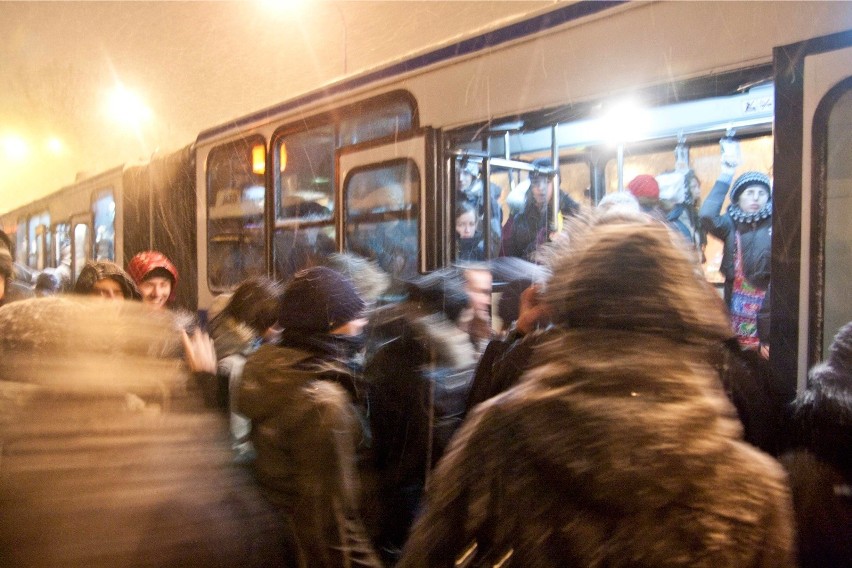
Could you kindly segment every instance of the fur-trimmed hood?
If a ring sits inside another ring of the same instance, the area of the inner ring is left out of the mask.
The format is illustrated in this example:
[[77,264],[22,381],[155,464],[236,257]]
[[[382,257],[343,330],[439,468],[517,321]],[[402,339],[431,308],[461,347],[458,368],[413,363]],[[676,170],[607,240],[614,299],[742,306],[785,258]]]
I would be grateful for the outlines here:
[[210,322],[210,335],[214,342],[217,356],[220,359],[236,354],[247,356],[251,351],[258,338],[254,330],[246,324],[238,321],[232,317],[221,313]]
[[738,567],[794,566],[791,503],[781,465],[741,440],[741,427],[710,363],[709,350],[731,334],[720,300],[701,278],[674,234],[663,225],[635,219],[600,220],[570,235],[554,263],[546,294],[557,326],[534,352],[533,365],[516,387],[474,408],[431,479],[426,510],[411,535],[401,567],[448,565],[473,545],[479,566],[509,558],[516,566],[644,566]]
[[371,322],[368,343],[380,344],[401,337],[407,344],[411,341],[428,353],[427,359],[435,366],[453,368],[464,368],[475,364],[478,356],[469,336],[442,313],[430,313],[420,309],[411,302],[402,302],[376,311]]
[[529,372],[517,387],[478,406],[459,432],[431,480],[426,514],[413,531],[401,566],[436,566],[455,559],[473,543],[496,560],[511,552],[518,566],[794,566],[791,508],[785,475],[775,460],[739,440],[740,427],[709,366],[696,364],[695,348],[662,338],[649,340],[638,332],[603,331],[598,334],[565,331],[557,333],[542,349],[543,361]]

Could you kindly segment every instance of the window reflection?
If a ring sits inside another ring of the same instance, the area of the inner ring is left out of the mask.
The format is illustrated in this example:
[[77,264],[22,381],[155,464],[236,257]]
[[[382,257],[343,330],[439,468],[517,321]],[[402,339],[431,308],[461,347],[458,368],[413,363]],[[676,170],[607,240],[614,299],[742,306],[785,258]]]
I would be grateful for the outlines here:
[[852,217],[852,165],[848,158],[852,150],[849,126],[852,122],[852,91],[846,91],[835,104],[829,117],[828,124],[825,238],[825,261],[823,340],[823,355],[827,354],[834,336],[843,325],[852,320],[852,293],[848,284],[852,278],[852,229],[848,220]]
[[363,169],[353,174],[347,179],[344,189],[347,213],[346,224],[346,249],[365,257],[377,261],[382,269],[399,278],[410,278],[417,274],[418,258],[418,220],[420,185],[418,168],[412,160],[400,160]]
[[234,287],[247,278],[265,273],[263,230],[263,218],[265,195],[264,176],[262,170],[257,167],[256,147],[265,147],[263,139],[259,135],[212,149],[208,159],[208,280],[211,288],[220,290]]

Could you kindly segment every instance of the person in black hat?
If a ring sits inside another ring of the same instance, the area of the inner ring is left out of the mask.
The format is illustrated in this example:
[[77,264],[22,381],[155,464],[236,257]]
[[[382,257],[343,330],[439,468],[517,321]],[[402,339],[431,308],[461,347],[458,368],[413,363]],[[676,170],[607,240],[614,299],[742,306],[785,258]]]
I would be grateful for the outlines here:
[[[768,356],[768,338],[758,336],[757,320],[770,282],[771,255],[772,195],[770,178],[762,172],[750,171],[741,175],[731,184],[735,170],[739,163],[738,152],[727,151],[723,153],[721,172],[715,184],[699,212],[702,225],[707,232],[723,241],[724,245],[720,270],[725,277],[724,298],[730,310],[735,333],[744,349],[759,349],[764,356]],[[722,205],[730,186],[730,204],[726,213],[721,213]],[[730,139],[722,139],[723,150],[733,144]]]
[[361,347],[360,335],[366,321],[362,316],[365,304],[348,278],[327,267],[313,267],[297,273],[282,294],[278,324],[283,330],[278,345],[263,345],[247,358],[236,406],[251,420],[251,439],[257,455],[254,464],[255,474],[267,496],[291,522],[294,559],[282,560],[282,565],[305,566],[380,566],[361,522],[355,448],[363,442],[362,420],[356,407],[359,396],[355,358]]
[[[538,169],[530,173],[530,186],[526,195],[523,209],[511,217],[504,227],[501,252],[501,256],[512,256],[530,259],[538,246],[547,241],[550,233],[556,230],[556,227],[550,227],[551,205],[554,187],[553,176],[547,171],[552,169],[552,161],[548,158],[538,158],[531,163]],[[558,208],[563,217],[574,215],[579,211],[580,205],[561,189],[558,193]]]

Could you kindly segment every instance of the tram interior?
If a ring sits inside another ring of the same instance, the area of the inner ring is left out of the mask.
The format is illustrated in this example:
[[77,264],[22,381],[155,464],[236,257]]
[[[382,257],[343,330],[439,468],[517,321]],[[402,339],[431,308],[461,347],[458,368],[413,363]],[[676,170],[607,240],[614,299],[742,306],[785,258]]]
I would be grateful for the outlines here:
[[[772,175],[773,143],[772,130],[774,91],[772,84],[754,87],[742,93],[644,109],[624,102],[596,116],[568,123],[550,124],[531,130],[525,129],[522,121],[496,125],[480,136],[464,139],[469,129],[450,134],[454,141],[455,169],[459,172],[469,161],[477,164],[482,174],[482,157],[528,163],[540,158],[551,158],[555,147],[559,158],[558,178],[559,189],[586,208],[593,207],[607,194],[626,190],[627,185],[637,174],[659,175],[675,170],[678,152],[684,152],[687,164],[699,181],[702,201],[710,191],[720,171],[720,139],[729,135],[738,142],[740,154],[739,172],[754,170]],[[498,164],[490,168],[490,187],[499,189],[503,226],[517,207],[517,193],[525,191],[529,184],[530,172]],[[706,279],[719,287],[724,279],[719,272],[723,243],[708,235],[703,264]],[[454,184],[460,183],[455,175]]]

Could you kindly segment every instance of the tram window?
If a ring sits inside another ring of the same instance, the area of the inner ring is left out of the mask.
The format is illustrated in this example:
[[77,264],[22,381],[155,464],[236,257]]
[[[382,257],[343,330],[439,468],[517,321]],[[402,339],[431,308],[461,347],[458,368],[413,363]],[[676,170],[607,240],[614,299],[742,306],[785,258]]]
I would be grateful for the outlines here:
[[54,226],[53,237],[54,246],[53,247],[53,254],[52,265],[57,268],[56,272],[63,280],[67,284],[71,279],[71,251],[70,228],[68,223],[59,223]]
[[38,235],[38,228],[41,226],[49,226],[50,222],[50,218],[49,213],[45,211],[36,215],[32,216],[28,219],[27,230],[27,259],[26,264],[31,268],[38,269],[44,268],[43,264],[44,256],[41,257],[41,268],[39,266],[39,255],[40,251]]
[[212,290],[230,289],[247,278],[265,273],[263,218],[265,195],[264,179],[265,162],[258,159],[264,155],[265,142],[261,136],[255,136],[214,148],[209,154],[207,172],[208,242],[208,282]]
[[77,278],[89,257],[87,253],[87,248],[89,229],[88,225],[81,223],[74,226],[74,242],[73,249],[75,272],[75,279]]
[[334,146],[334,128],[330,125],[321,127],[283,137],[276,142],[275,155],[278,175],[276,177],[276,219],[291,220],[297,219],[311,221],[332,219],[334,205],[333,178]]
[[824,277],[823,342],[823,355],[827,354],[831,343],[838,330],[852,319],[852,294],[848,284],[852,277],[852,230],[848,221],[852,216],[852,165],[847,158],[852,150],[852,142],[849,137],[849,126],[852,122],[852,91],[847,91],[835,103],[828,117],[826,200]]
[[[697,143],[688,143],[689,166],[694,172],[700,184],[702,201],[709,194],[719,174],[720,168],[719,143],[717,137],[712,137],[708,140]],[[637,175],[644,174],[657,175],[675,168],[674,140],[669,148],[653,152],[631,152],[631,146],[626,144],[623,166],[623,182],[624,188]],[[773,135],[765,135],[739,140],[742,158],[737,174],[752,170],[766,172],[771,174],[773,154]],[[706,279],[715,285],[721,286],[724,282],[724,277],[720,271],[723,249],[723,243],[711,235],[707,235],[707,243],[704,253],[704,270]],[[605,164],[605,184],[606,194],[618,191],[618,172],[617,161],[613,158]],[[723,212],[727,207],[727,201],[723,206]],[[719,138],[725,133],[719,132]]]
[[94,245],[94,259],[115,261],[115,204],[113,192],[111,189],[100,191],[93,203],[94,233],[95,240]]
[[211,238],[208,248],[208,277],[211,287],[226,289],[234,288],[247,278],[251,276],[264,274],[264,250],[262,238],[262,232],[259,228],[254,231],[248,231],[243,234],[224,233]]
[[354,170],[347,178],[344,185],[345,212],[345,248],[349,251],[376,261],[382,269],[398,278],[409,278],[417,275],[418,257],[418,216],[419,212],[420,176],[418,166],[411,159],[402,159]]
[[17,222],[16,239],[16,248],[15,252],[16,256],[16,261],[21,264],[26,264],[28,247],[27,230],[27,221],[25,217],[20,217]]
[[300,270],[320,263],[324,257],[336,252],[335,232],[333,226],[329,223],[316,226],[302,226],[280,227],[275,231],[273,239],[275,277],[283,281],[288,281]]
[[412,107],[407,99],[399,99],[361,111],[357,116],[344,118],[339,124],[339,147],[355,144],[410,130],[412,126]]
[[36,264],[35,268],[38,270],[43,270],[48,265],[50,234],[48,225],[38,225],[36,228],[36,239],[35,243],[36,247]]

